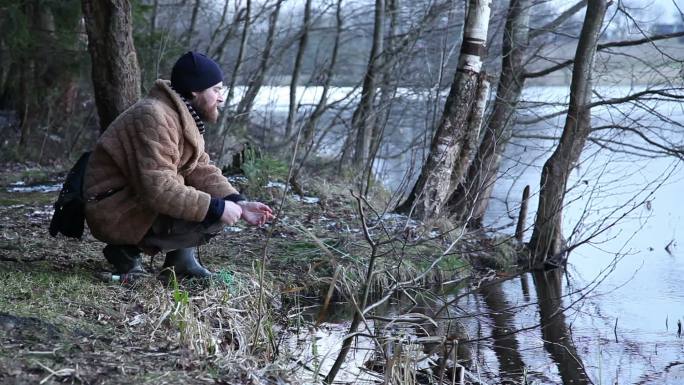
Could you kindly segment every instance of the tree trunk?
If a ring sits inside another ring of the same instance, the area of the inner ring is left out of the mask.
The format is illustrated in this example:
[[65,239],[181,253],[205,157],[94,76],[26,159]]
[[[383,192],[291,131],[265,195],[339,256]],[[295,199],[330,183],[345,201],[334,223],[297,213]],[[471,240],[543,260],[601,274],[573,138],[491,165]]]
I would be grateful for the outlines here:
[[[229,110],[234,94],[239,71],[243,61],[249,36],[251,12],[251,0],[246,0],[246,4],[244,10],[244,22],[238,52],[230,78],[230,82],[225,100],[225,106],[218,129],[218,135],[220,142],[220,147],[218,160],[218,164],[222,164],[228,132],[233,118]],[[217,49],[217,57],[220,62],[222,60],[223,52],[228,40],[228,32],[223,41]],[[240,11],[236,12],[235,25],[239,20],[239,16]]]
[[475,157],[467,172],[465,181],[459,185],[449,199],[448,206],[457,219],[467,221],[472,226],[480,226],[495,182],[503,151],[509,139],[514,121],[513,117],[524,83],[523,72],[523,61],[528,42],[530,11],[532,4],[532,0],[511,0],[508,12],[503,36],[502,57],[502,68],[492,113]]
[[[248,35],[249,19],[251,15],[251,0],[247,0],[246,4],[244,8],[238,8],[236,3],[235,13],[231,23],[228,27],[221,41],[215,49],[213,56],[221,63],[223,60],[224,53],[229,41],[233,38],[241,19],[244,17],[245,21],[242,32],[240,42],[240,46],[238,50],[238,57],[240,60],[235,63],[240,63],[244,55],[244,45],[247,41]],[[218,34],[219,30],[217,29],[212,36],[210,46],[213,46],[213,41]],[[228,3],[226,2],[226,8]],[[207,50],[209,52],[209,46]]]
[[[12,60],[10,60],[7,54],[3,54],[0,58],[0,109],[4,109],[6,102],[7,89],[8,81],[11,70],[12,65],[14,64]],[[4,38],[0,38],[0,52],[9,52],[9,48],[8,48]]]
[[529,200],[530,190],[530,186],[526,185],[523,191],[519,213],[515,233],[515,237],[519,245],[523,244],[524,235],[527,217]]
[[240,101],[237,108],[237,115],[236,120],[241,123],[245,123],[249,122],[249,115],[252,109],[256,97],[263,83],[266,73],[269,70],[271,54],[275,37],[278,17],[283,0],[277,0],[275,7],[269,18],[269,26],[265,46],[261,56],[261,60],[255,74],[249,80],[247,90],[244,96]]
[[302,142],[304,146],[304,154],[301,162],[305,162],[304,161],[313,147],[313,143],[315,138],[315,132],[317,124],[327,107],[327,98],[333,75],[334,68],[337,60],[342,30],[342,17],[341,13],[342,9],[342,0],[337,0],[336,15],[336,31],[330,61],[326,69],[323,74],[325,78],[322,91],[321,96],[314,110],[307,120],[303,129],[303,134]]
[[364,195],[367,195],[372,185],[372,172],[375,160],[381,146],[384,135],[384,131],[392,113],[392,106],[397,88],[397,84],[396,79],[401,78],[401,73],[397,69],[397,64],[400,59],[400,53],[397,49],[397,38],[399,5],[397,0],[387,0],[385,13],[389,18],[389,28],[384,37],[386,44],[383,48],[383,59],[381,65],[377,67],[380,74],[380,80],[377,87],[380,91],[379,102],[375,108],[373,123],[369,147],[368,161],[365,163],[362,175],[365,181]]
[[100,121],[101,131],[104,131],[117,116],[140,98],[140,72],[132,36],[132,27],[131,6],[128,0],[110,0],[106,1],[82,0],[82,5],[86,29],[88,37],[88,48],[91,56],[92,66],[92,78],[96,104]]
[[490,89],[490,83],[487,79],[486,73],[482,72],[479,76],[479,82],[475,99],[472,109],[468,118],[468,126],[464,134],[462,141],[462,148],[454,165],[454,169],[451,176],[450,192],[457,186],[463,183],[463,178],[465,173],[473,159],[473,155],[479,140]]
[[[205,50],[204,51],[208,53],[210,52],[217,37],[226,21],[227,11],[228,13],[229,1],[225,0],[218,26],[214,27],[209,41]],[[232,35],[232,28],[235,24],[231,24],[228,28],[228,32]],[[220,59],[220,56],[216,55],[212,56]],[[236,14],[237,16],[237,11]]]
[[296,91],[299,81],[302,63],[308,40],[311,11],[311,0],[306,0],[304,12],[304,17],[298,49],[295,60],[290,87],[290,100],[287,120],[285,130],[285,136],[286,140],[290,138],[291,135],[297,109]]
[[469,5],[459,59],[458,68],[447,99],[442,119],[432,141],[429,154],[418,179],[407,199],[396,210],[405,213],[414,212],[416,217],[425,220],[437,218],[451,191],[452,172],[463,148],[463,140],[466,135],[469,118],[476,98],[483,57],[485,53],[490,10],[490,0],[469,0]]
[[[251,25],[250,21],[251,15],[251,0],[246,0],[245,11],[245,19],[241,36],[239,48],[234,67],[231,75],[229,88],[225,103],[227,107],[234,96],[234,88],[235,90],[237,76],[244,58],[246,47],[249,37],[249,30]],[[217,58],[221,61],[223,54],[223,48]],[[224,47],[223,43],[220,47]]]
[[195,0],[195,2],[192,11],[190,25],[185,35],[184,42],[185,46],[190,46],[191,41],[196,29],[197,19],[199,11],[201,4],[201,0]]
[[159,10],[159,0],[154,0],[152,6],[152,13],[150,19],[150,36],[154,37],[156,33],[157,23],[158,14]]
[[576,51],[570,91],[570,102],[567,116],[560,142],[552,155],[546,162],[542,170],[540,186],[539,203],[530,245],[532,252],[533,266],[539,266],[550,257],[558,258],[562,251],[562,211],[568,178],[580,157],[585,142],[590,132],[590,109],[588,105],[591,100],[591,75],[595,57],[596,47],[607,5],[607,0],[589,0],[585,18]]
[[383,48],[384,4],[384,0],[375,0],[374,23],[373,39],[367,68],[364,77],[361,93],[360,101],[352,116],[352,127],[351,134],[355,133],[356,137],[354,151],[353,164],[358,169],[364,166],[368,158],[373,129],[375,120],[373,108],[373,103],[376,91],[376,78]]
[[[34,55],[29,55],[23,54],[19,55],[18,68],[19,79],[16,105],[20,123],[20,129],[19,148],[23,150],[27,148],[32,129],[34,117],[37,110],[36,95],[31,94],[33,90],[39,92],[44,90],[35,89],[41,87],[36,76],[37,72],[36,67],[37,63]],[[40,36],[41,40],[50,38],[43,28],[42,21],[46,19],[41,15],[45,10],[37,1],[26,1],[21,8],[28,21],[29,30],[35,30]],[[35,50],[42,49],[41,44],[30,48]]]
[[20,62],[19,77],[20,81],[18,99],[21,104],[18,104],[19,119],[21,126],[20,130],[19,149],[25,149],[28,143],[29,138],[31,134],[31,128],[33,124],[32,117],[34,115],[32,99],[30,95],[32,86],[36,83],[34,76],[35,72],[35,62],[33,59],[23,58]]

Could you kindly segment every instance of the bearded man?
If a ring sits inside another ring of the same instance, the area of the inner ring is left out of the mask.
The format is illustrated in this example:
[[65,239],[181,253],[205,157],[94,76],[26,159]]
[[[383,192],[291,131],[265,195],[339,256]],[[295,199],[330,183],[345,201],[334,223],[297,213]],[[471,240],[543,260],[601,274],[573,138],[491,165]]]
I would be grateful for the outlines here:
[[141,255],[142,250],[148,253],[166,252],[163,272],[168,275],[172,269],[178,277],[204,278],[212,274],[197,261],[195,247],[205,243],[221,231],[226,224],[231,225],[242,219],[252,225],[261,225],[273,217],[271,209],[265,204],[247,201],[209,160],[203,137],[205,122],[215,123],[218,118],[218,106],[223,103],[223,74],[219,66],[211,59],[199,53],[187,52],[178,59],[172,70],[171,81],[157,80],[147,96],[122,113],[101,135],[89,159],[85,176],[84,188],[86,220],[93,236],[107,244],[103,251],[105,258],[114,266],[116,273],[142,274]]

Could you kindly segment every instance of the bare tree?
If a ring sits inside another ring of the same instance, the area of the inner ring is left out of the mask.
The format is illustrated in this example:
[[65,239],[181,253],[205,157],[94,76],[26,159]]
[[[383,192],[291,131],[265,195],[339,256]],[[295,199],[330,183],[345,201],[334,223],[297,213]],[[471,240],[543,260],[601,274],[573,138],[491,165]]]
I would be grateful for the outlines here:
[[311,19],[311,0],[306,0],[304,11],[302,28],[300,32],[300,37],[299,44],[294,64],[290,86],[290,98],[288,114],[285,130],[285,138],[289,138],[291,136],[297,108],[296,91],[299,81],[302,63],[305,51],[306,51],[309,34],[309,31]]
[[[229,1],[225,0],[219,20],[219,24],[215,27],[211,33],[210,39],[204,51],[205,52],[209,53],[215,41],[222,29],[226,21],[229,5]],[[230,34],[229,38],[232,37],[233,29],[236,23],[231,23],[227,29]],[[238,7],[238,2],[235,2],[235,6]],[[214,57],[218,57],[220,55],[213,55]],[[236,14],[237,17],[237,11]]]
[[201,4],[201,0],[195,0],[192,10],[191,19],[189,27],[184,37],[184,41],[185,45],[189,45],[195,33],[197,24],[197,20]]
[[276,0],[275,7],[269,17],[269,23],[265,46],[262,52],[260,61],[255,73],[250,77],[245,94],[238,104],[236,115],[236,122],[244,123],[249,121],[249,115],[252,109],[256,97],[263,84],[266,74],[269,68],[275,37],[277,30],[277,23],[282,3],[285,0]]
[[[251,0],[247,0],[245,6],[240,6],[241,2],[235,2],[235,7],[232,22],[222,31],[222,27],[225,22],[229,1],[226,0],[219,25],[212,34],[207,50],[208,53],[213,43],[221,32],[223,32],[223,37],[214,50],[213,57],[217,58],[219,61],[223,61],[224,54],[229,41],[233,38],[236,33],[241,21],[244,19],[244,23],[242,31],[238,51],[236,57],[236,65],[239,70],[239,63],[244,59],[245,44],[248,37],[247,31],[248,31],[251,13]],[[237,73],[233,68],[233,74]],[[234,80],[231,77],[231,82]]]
[[379,88],[380,92],[377,110],[369,145],[369,158],[365,165],[363,172],[363,178],[365,181],[365,194],[368,194],[372,181],[372,170],[379,150],[383,140],[385,129],[391,117],[393,101],[396,95],[397,85],[401,77],[401,71],[397,68],[402,53],[397,50],[399,20],[399,0],[387,0],[385,4],[386,8],[385,13],[389,19],[389,27],[384,38],[386,41],[383,54],[383,59],[378,71],[380,74]]
[[[343,27],[342,12],[342,0],[337,0],[335,16],[336,21],[335,28],[335,36],[330,59],[322,75],[324,78],[323,88],[318,102],[303,126],[302,131],[302,141],[304,149],[301,163],[305,160],[314,146],[314,141],[316,128],[320,119],[328,107],[328,97],[329,91],[333,77],[334,69],[337,62],[341,36]],[[301,168],[301,164],[294,174],[296,179],[297,174]]]
[[140,71],[132,36],[132,28],[131,5],[128,0],[112,0],[104,1],[82,0],[82,6],[88,39],[88,47],[92,62],[92,76],[95,99],[100,120],[100,127],[103,132],[117,116],[140,98]]
[[477,153],[467,172],[466,180],[458,186],[449,199],[450,211],[455,214],[458,219],[470,218],[470,224],[480,225],[497,175],[503,151],[510,135],[515,111],[524,83],[523,72],[523,59],[528,43],[530,12],[532,0],[511,0],[507,16],[503,39],[501,75],[499,79],[494,106]]
[[482,59],[485,54],[490,8],[490,0],[470,0],[457,71],[445,104],[445,109],[439,126],[432,140],[429,154],[416,183],[406,200],[396,210],[400,212],[414,212],[418,218],[433,219],[439,216],[443,207],[452,191],[451,181],[454,168],[463,146],[469,124],[469,120],[479,87],[482,64]]
[[540,185],[539,203],[530,245],[532,251],[533,265],[544,263],[548,257],[558,258],[563,248],[562,231],[562,209],[569,175],[576,164],[591,130],[590,107],[592,84],[591,80],[597,44],[607,6],[607,0],[589,0],[586,14],[576,51],[570,93],[569,109],[560,142],[551,156],[546,162],[543,168]]
[[[249,38],[251,11],[251,0],[246,0],[245,8],[236,13],[233,25],[237,25],[240,18],[239,15],[242,11],[244,15],[244,21],[238,51],[230,77],[230,81],[225,99],[225,105],[229,107],[233,98],[237,81],[237,77],[244,59],[247,43]],[[218,128],[218,137],[220,141],[220,146],[218,162],[221,163],[223,157],[230,123],[231,119],[231,115],[226,108],[222,115]],[[224,40],[216,49],[216,57],[220,60],[222,59],[225,47],[229,38],[229,33],[226,33]]]
[[[233,97],[236,84],[236,79],[242,63],[243,62],[247,43],[249,39],[249,33],[251,25],[250,21],[251,15],[251,0],[246,0],[246,4],[244,10],[244,21],[238,52],[235,60],[235,64],[232,71],[230,79],[230,83],[225,103],[229,105]],[[217,48],[217,56],[220,61],[223,56],[223,50],[225,46],[225,42],[219,45],[220,51]],[[224,120],[228,115],[224,114]],[[225,126],[225,121],[221,124]],[[236,21],[237,19],[237,13],[236,15]]]
[[383,40],[384,18],[385,9],[384,0],[375,0],[374,25],[372,44],[368,63],[364,77],[359,104],[353,114],[351,136],[355,133],[356,137],[354,151],[353,164],[358,168],[364,165],[368,158],[370,148],[370,144],[375,124],[375,113],[373,109],[373,104],[376,92],[378,71],[380,63],[380,59],[383,49]]

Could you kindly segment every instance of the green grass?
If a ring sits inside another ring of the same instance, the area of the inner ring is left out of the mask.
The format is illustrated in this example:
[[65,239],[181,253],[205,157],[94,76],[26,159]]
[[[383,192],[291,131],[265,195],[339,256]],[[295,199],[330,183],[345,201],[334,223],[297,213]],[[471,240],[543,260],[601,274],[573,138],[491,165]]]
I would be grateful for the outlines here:
[[23,205],[44,205],[53,204],[56,200],[58,192],[43,193],[39,192],[25,193],[13,193],[9,192],[0,186],[0,206]]
[[57,325],[67,323],[70,328],[75,327],[87,329],[92,329],[94,324],[82,316],[87,312],[107,312],[102,305],[108,303],[112,296],[110,291],[100,283],[92,281],[89,274],[81,271],[66,272],[37,270],[25,272],[19,271],[6,271],[0,272],[0,280],[4,289],[0,292],[0,309],[15,316],[36,317]]
[[23,182],[27,185],[41,184],[46,183],[52,183],[57,179],[56,176],[57,172],[55,170],[47,169],[28,169],[28,170],[0,173],[0,185],[7,185],[18,182]]
[[261,155],[257,150],[247,149],[245,152],[245,160],[241,167],[248,180],[246,188],[247,192],[250,196],[254,196],[258,195],[266,184],[270,181],[278,181],[285,182],[288,174],[288,165],[282,161],[272,157]]

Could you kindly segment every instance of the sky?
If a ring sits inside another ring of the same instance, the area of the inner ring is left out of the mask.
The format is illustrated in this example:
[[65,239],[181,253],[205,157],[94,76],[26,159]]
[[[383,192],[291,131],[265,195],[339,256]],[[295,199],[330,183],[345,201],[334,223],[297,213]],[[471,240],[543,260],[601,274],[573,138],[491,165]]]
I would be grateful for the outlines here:
[[[621,0],[623,4],[633,12],[635,17],[642,21],[650,21],[662,23],[674,23],[678,21],[682,21],[675,5],[676,3],[683,12],[684,10],[684,0]],[[575,1],[561,0],[552,0],[553,3],[557,5],[559,9],[565,9],[575,4]],[[615,5],[618,0],[613,0]]]

